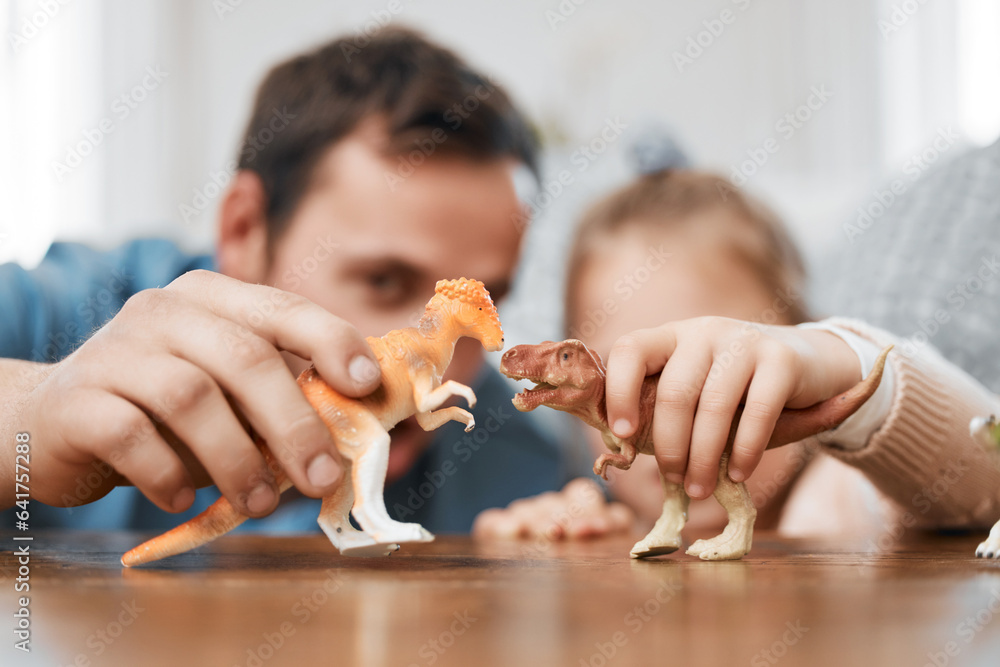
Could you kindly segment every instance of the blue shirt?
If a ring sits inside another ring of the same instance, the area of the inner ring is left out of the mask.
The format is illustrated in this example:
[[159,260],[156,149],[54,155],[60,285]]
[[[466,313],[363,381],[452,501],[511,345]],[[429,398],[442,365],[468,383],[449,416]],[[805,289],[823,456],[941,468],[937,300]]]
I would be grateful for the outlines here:
[[[473,387],[479,401],[472,411],[478,428],[466,434],[463,425],[451,422],[436,430],[434,440],[412,469],[385,491],[388,512],[399,520],[420,523],[433,532],[468,532],[476,515],[486,508],[504,506],[515,499],[561,488],[567,481],[586,472],[581,465],[572,463],[559,444],[544,437],[530,415],[515,411],[510,402],[512,390],[493,367],[485,366]],[[39,266],[30,272],[15,264],[0,265],[0,357],[52,362],[65,357],[110,319],[130,296],[144,289],[163,287],[190,269],[216,269],[211,255],[187,255],[165,240],[136,240],[110,252],[100,252],[75,243],[54,243]],[[166,530],[196,515],[220,497],[215,487],[198,490],[193,508],[176,515],[160,510],[133,487],[119,487],[99,501],[73,508],[54,508],[32,502],[32,528]],[[299,497],[283,502],[269,518],[248,521],[236,530],[260,532],[316,532],[320,500]],[[4,513],[5,525],[13,525],[12,509]]]

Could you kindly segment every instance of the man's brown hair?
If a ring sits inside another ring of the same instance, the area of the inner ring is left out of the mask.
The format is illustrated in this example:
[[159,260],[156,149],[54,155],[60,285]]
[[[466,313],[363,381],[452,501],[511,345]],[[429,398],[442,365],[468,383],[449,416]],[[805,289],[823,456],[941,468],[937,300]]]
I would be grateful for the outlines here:
[[[580,223],[568,266],[568,285],[572,289],[585,261],[598,250],[601,237],[636,228],[668,230],[707,224],[724,225],[726,229],[710,230],[726,240],[728,250],[748,266],[766,288],[787,307],[780,319],[791,325],[807,321],[809,317],[802,295],[805,279],[804,261],[780,219],[760,202],[742,193],[728,180],[715,174],[684,169],[668,169],[644,175],[601,200],[587,211]],[[701,215],[719,211],[730,213],[725,216]],[[574,314],[568,311],[566,321],[570,323]],[[572,298],[566,302],[572,308]]]
[[278,238],[309,186],[314,169],[322,155],[366,120],[383,121],[387,135],[386,154],[404,156],[414,151],[414,166],[436,152],[485,161],[510,156],[522,162],[537,176],[537,142],[529,123],[497,84],[469,67],[452,52],[432,43],[412,30],[387,27],[361,46],[354,37],[341,38],[273,67],[259,87],[239,155],[238,168],[255,171],[262,180],[267,197],[266,215],[270,240]]

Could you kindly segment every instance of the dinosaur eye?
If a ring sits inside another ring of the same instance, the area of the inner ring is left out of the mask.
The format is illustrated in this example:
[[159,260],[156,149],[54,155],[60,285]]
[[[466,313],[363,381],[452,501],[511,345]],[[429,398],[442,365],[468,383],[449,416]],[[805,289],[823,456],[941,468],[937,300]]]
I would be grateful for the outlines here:
[[570,355],[569,354],[568,352],[563,352],[562,357],[563,360],[568,360]]

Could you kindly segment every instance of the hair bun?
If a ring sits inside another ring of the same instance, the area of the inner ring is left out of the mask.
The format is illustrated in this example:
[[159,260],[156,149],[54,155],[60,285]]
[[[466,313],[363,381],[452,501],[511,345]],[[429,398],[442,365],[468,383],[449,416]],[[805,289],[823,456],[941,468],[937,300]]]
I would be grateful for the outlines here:
[[674,138],[674,133],[662,123],[649,123],[634,133],[634,138],[628,148],[628,155],[634,169],[639,175],[646,175],[672,169],[682,169],[689,168],[691,164],[687,155]]

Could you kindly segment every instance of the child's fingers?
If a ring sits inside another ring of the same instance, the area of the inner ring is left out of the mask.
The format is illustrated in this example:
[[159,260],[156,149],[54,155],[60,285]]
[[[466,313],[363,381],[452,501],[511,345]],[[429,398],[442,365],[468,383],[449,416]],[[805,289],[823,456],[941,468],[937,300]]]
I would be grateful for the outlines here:
[[478,514],[473,526],[473,536],[479,538],[539,538],[549,541],[595,537],[631,528],[636,519],[632,511],[619,503],[607,503],[599,486],[592,479],[578,478],[568,483],[561,492],[549,492],[533,497],[514,501],[505,509],[491,509]]
[[795,387],[795,379],[783,364],[775,363],[762,363],[757,367],[749,388],[733,444],[728,473],[733,482],[741,482],[751,475],[759,463],[772,433],[777,420],[785,404]]
[[567,483],[562,492],[568,503],[571,514],[577,514],[577,509],[581,512],[599,509],[605,505],[605,496],[600,486],[594,480],[580,477],[574,479]]
[[626,531],[631,529],[636,522],[637,518],[635,512],[625,504],[618,502],[612,502],[608,507],[608,512],[612,526],[612,531]]
[[604,508],[602,511],[587,515],[575,518],[567,527],[566,532],[566,537],[573,539],[584,539],[593,538],[605,535],[612,532],[612,525],[610,516]]
[[733,419],[753,373],[753,361],[750,354],[737,355],[730,368],[724,368],[717,363],[713,365],[699,397],[692,431],[690,450],[685,478],[686,491],[692,499],[701,499],[707,497],[714,491],[719,473],[719,463],[731,433]]
[[660,327],[655,329],[644,329],[633,332],[618,339],[609,353],[606,376],[606,395],[609,427],[618,437],[627,437],[633,434],[638,424],[638,405],[642,384],[645,377],[662,369],[676,346],[676,337],[670,327]]
[[706,347],[679,350],[669,361],[663,370],[657,387],[652,426],[652,436],[655,458],[661,473],[670,482],[681,484],[687,468],[694,415],[706,379],[712,364],[711,351]]
[[519,518],[507,509],[494,508],[483,511],[476,518],[472,530],[472,537],[482,539],[514,539],[522,536],[522,526]]
[[564,535],[563,525],[556,519],[563,507],[563,500],[558,492],[548,492],[537,496],[513,501],[506,509],[486,510],[476,520],[474,530],[479,537],[509,539],[542,536],[555,540],[563,539]]

